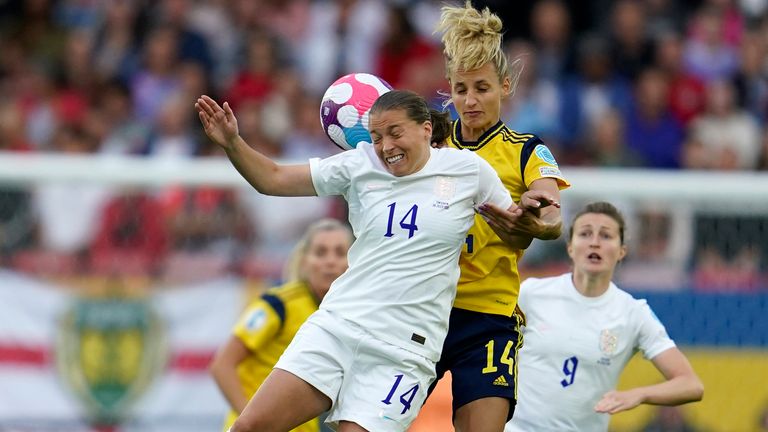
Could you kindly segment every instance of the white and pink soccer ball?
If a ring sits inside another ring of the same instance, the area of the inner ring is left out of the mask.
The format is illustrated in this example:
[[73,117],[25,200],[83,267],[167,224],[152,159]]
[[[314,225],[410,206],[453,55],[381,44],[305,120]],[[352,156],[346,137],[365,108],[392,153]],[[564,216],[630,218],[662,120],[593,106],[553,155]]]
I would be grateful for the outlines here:
[[344,150],[354,149],[360,142],[371,142],[371,138],[367,129],[370,109],[379,96],[393,89],[387,82],[374,75],[366,73],[356,73],[343,76],[334,82],[326,91],[322,99],[320,110],[320,118],[323,129],[331,140],[338,146]]

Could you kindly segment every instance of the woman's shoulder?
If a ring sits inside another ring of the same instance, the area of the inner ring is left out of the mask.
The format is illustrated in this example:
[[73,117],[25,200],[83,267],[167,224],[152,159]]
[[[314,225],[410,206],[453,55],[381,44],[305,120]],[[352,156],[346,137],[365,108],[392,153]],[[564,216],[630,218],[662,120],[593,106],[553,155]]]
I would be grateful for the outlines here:
[[447,146],[437,148],[433,148],[432,151],[434,156],[445,163],[451,162],[456,163],[473,165],[478,163],[478,160],[482,159],[472,151],[465,149],[460,149]]
[[521,295],[524,291],[527,293],[540,293],[548,288],[553,289],[560,289],[561,286],[570,280],[570,273],[545,277],[527,277],[521,284]]
[[612,283],[611,288],[615,293],[614,297],[615,301],[620,302],[625,309],[634,312],[640,312],[649,307],[646,299],[636,297],[631,293],[619,287]]

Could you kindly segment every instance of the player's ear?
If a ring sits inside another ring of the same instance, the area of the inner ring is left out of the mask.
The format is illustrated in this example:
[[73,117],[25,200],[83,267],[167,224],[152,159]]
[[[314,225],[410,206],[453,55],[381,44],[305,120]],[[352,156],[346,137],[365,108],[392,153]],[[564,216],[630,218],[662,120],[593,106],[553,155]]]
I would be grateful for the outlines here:
[[622,245],[620,249],[618,258],[618,262],[620,262],[626,257],[627,253],[627,247],[626,245]]
[[512,81],[509,77],[505,77],[502,81],[502,93],[505,97],[506,96],[510,94],[512,90]]

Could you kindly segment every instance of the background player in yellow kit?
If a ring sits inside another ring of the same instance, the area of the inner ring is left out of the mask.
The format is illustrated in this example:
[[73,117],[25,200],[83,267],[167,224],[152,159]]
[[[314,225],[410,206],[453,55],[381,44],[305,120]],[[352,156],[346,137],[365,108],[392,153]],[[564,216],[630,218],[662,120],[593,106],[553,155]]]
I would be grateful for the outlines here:
[[[238,321],[229,340],[217,353],[211,365],[211,374],[232,408],[228,414],[223,430],[227,431],[269,373],[304,321],[315,311],[333,281],[347,269],[347,252],[353,240],[351,230],[337,220],[325,219],[311,225],[297,245],[291,260],[288,264],[285,284],[269,290],[245,310]],[[297,432],[317,432],[321,429],[317,418],[294,429]]]
[[520,283],[517,262],[533,239],[554,239],[560,236],[562,222],[559,207],[559,190],[569,186],[550,151],[536,135],[515,132],[500,120],[502,100],[511,94],[522,64],[518,61],[510,65],[502,49],[502,21],[487,9],[478,12],[468,1],[464,7],[444,6],[437,31],[442,32],[447,76],[451,89],[451,100],[460,118],[454,122],[447,144],[456,148],[471,150],[491,164],[514,199],[525,210],[521,217],[494,206],[482,206],[468,235],[460,258],[461,274],[448,333],[437,369],[437,378],[451,370],[455,429],[462,432],[503,431],[505,422],[513,415],[516,398],[516,354],[522,343],[519,328],[522,318],[515,310]]

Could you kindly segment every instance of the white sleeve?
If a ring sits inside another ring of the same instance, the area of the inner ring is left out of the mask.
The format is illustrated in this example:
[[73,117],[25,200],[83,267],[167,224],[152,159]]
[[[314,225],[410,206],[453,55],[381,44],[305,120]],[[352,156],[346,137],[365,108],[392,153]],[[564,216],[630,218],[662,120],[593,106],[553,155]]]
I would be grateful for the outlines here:
[[479,175],[479,184],[478,193],[475,198],[475,205],[479,205],[485,203],[492,203],[504,209],[506,209],[512,205],[513,201],[508,190],[504,186],[498,175],[488,162],[480,157],[475,155],[478,161]]
[[350,186],[355,167],[359,167],[362,162],[360,159],[362,152],[358,150],[348,150],[323,159],[317,158],[313,158],[309,160],[311,177],[317,196],[345,195]]
[[638,303],[638,311],[637,316],[639,327],[637,346],[643,353],[644,357],[649,360],[666,350],[676,346],[674,342],[668,335],[664,326],[653,312],[645,300],[636,300]]

